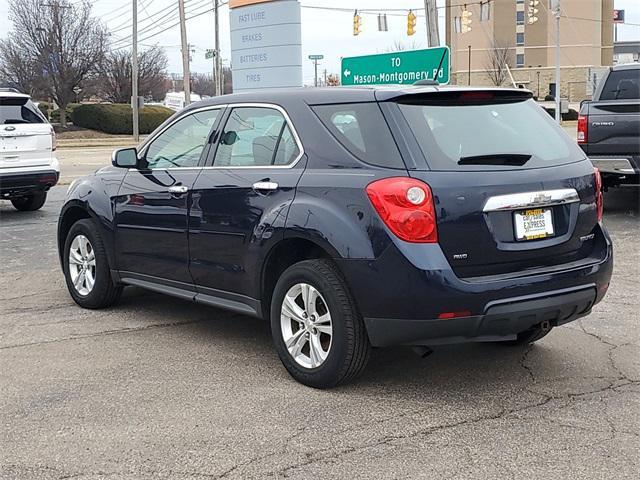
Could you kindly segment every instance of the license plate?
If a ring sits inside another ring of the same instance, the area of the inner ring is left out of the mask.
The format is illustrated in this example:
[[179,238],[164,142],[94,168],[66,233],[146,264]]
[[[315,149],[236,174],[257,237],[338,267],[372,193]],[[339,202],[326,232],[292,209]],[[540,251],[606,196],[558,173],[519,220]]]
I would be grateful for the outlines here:
[[517,241],[523,241],[543,239],[554,235],[554,230],[552,213],[552,209],[532,209],[514,213],[514,218],[516,237]]

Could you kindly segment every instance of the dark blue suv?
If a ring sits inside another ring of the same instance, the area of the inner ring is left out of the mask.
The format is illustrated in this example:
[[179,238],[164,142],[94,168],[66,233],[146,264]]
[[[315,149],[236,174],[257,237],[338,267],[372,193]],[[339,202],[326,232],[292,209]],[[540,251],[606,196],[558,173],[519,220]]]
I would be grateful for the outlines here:
[[530,343],[543,337],[554,327],[587,315],[607,291],[612,271],[612,243],[601,223],[603,207],[599,175],[581,151],[524,90],[440,87],[304,89],[237,94],[196,103],[173,116],[137,148],[115,151],[112,165],[71,184],[60,218],[58,233],[60,257],[71,297],[84,308],[103,308],[116,301],[124,285],[131,285],[269,320],[276,349],[287,370],[299,382],[323,389],[355,377],[365,366],[372,346],[405,345],[427,346],[464,342]]

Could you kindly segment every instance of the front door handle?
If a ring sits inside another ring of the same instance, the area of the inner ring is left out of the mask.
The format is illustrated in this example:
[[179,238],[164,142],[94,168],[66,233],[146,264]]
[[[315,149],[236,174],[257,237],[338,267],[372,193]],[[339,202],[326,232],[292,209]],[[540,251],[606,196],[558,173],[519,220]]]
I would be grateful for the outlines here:
[[181,185],[176,185],[168,188],[169,193],[173,194],[174,195],[181,195],[186,193],[190,190],[187,186]]
[[252,188],[256,191],[273,191],[278,189],[279,187],[278,183],[269,181],[260,181],[262,182],[257,182],[253,184]]

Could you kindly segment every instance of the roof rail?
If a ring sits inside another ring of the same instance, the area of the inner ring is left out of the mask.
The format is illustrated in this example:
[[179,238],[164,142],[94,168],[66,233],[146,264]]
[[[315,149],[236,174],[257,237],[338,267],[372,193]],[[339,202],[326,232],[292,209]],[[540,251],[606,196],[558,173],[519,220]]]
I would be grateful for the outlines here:
[[0,87],[0,92],[7,92],[16,93],[20,94],[21,92],[14,88],[8,87]]
[[415,82],[413,85],[416,86],[438,86],[440,85],[438,81],[437,80],[427,79],[423,79],[425,80],[420,80]]

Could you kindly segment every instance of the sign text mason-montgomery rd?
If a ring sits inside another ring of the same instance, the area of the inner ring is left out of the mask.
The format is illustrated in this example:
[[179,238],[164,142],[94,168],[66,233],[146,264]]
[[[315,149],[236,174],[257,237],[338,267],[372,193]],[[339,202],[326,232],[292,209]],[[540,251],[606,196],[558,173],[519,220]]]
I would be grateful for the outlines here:
[[449,83],[449,73],[450,69],[449,50],[446,46],[427,49],[357,57],[342,58],[342,85],[349,85],[410,84],[423,80],[436,80],[443,85]]

